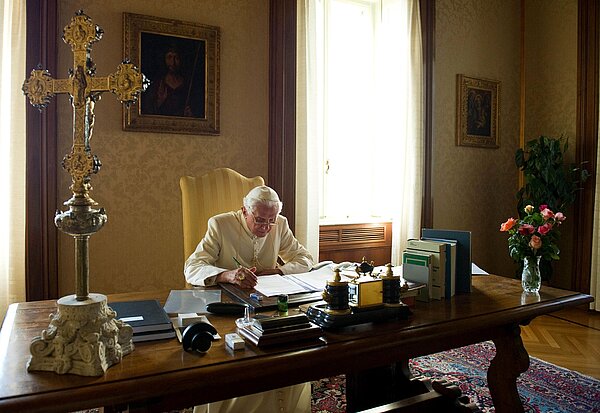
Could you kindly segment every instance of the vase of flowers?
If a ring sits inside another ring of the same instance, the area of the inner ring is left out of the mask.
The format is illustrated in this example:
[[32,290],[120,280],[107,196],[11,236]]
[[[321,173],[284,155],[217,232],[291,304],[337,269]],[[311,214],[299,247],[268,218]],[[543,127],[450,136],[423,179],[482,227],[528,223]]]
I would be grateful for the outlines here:
[[510,218],[500,226],[500,231],[509,233],[508,244],[509,254],[514,261],[523,263],[522,284],[524,291],[528,293],[538,293],[541,283],[541,278],[539,268],[540,260],[558,260],[560,251],[557,244],[560,234],[558,227],[566,218],[562,212],[553,212],[544,204],[537,209],[532,205],[527,205],[524,209],[525,213],[521,219]]

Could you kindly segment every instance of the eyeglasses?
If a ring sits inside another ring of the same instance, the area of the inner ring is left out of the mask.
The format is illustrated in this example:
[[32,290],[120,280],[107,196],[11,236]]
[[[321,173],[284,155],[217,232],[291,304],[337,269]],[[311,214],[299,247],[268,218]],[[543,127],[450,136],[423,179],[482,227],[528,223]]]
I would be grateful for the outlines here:
[[264,218],[255,216],[254,213],[250,212],[250,214],[252,217],[255,225],[260,226],[267,226],[271,227],[277,225],[276,220],[276,218],[275,218],[268,220]]

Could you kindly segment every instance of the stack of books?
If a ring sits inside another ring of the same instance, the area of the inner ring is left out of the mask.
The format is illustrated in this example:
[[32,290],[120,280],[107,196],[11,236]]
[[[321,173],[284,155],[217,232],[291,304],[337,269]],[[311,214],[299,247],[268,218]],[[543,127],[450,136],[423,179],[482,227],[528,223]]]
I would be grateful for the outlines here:
[[446,299],[450,298],[457,293],[467,293],[471,291],[471,234],[467,231],[424,229],[422,231],[423,236],[419,239],[409,239],[402,258],[404,278],[411,281],[427,284],[427,288],[420,290],[416,300],[423,301]]
[[160,304],[157,300],[141,300],[139,301],[113,302],[108,304],[117,314],[116,318],[130,325],[133,329],[133,342],[139,342],[162,339],[172,338],[176,336],[171,320]]
[[305,314],[298,314],[292,316],[272,317],[261,319],[255,319],[250,323],[238,329],[238,334],[248,341],[257,346],[266,346],[290,342],[295,342],[303,340],[318,339],[322,334],[322,329],[317,325],[312,323]]
[[431,240],[443,242],[455,245],[455,252],[450,252],[454,255],[452,259],[452,266],[455,278],[455,293],[467,293],[471,292],[472,286],[472,264],[471,241],[471,232],[469,231],[434,229],[422,229],[422,239],[427,240]]

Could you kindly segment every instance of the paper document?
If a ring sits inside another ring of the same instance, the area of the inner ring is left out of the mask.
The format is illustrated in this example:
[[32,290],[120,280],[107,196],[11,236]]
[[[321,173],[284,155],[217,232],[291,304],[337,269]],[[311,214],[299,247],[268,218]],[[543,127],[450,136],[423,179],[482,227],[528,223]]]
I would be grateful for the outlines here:
[[307,290],[302,286],[292,281],[284,276],[276,275],[267,275],[263,276],[259,276],[257,285],[253,288],[268,297],[269,297],[281,294],[291,294],[307,292]]
[[297,283],[305,286],[312,291],[321,291],[325,289],[327,282],[333,280],[334,274],[333,265],[322,267],[322,268],[305,273],[295,274],[291,274],[284,277],[289,278]]
[[282,276],[278,275],[258,276],[258,282],[255,289],[264,295],[269,297],[281,294],[291,294],[315,292],[322,291],[325,287],[328,280],[333,280],[334,273],[331,266],[327,266],[316,270],[305,273],[293,274]]
[[472,275],[489,275],[489,273],[484,270],[477,265],[473,262],[472,263]]

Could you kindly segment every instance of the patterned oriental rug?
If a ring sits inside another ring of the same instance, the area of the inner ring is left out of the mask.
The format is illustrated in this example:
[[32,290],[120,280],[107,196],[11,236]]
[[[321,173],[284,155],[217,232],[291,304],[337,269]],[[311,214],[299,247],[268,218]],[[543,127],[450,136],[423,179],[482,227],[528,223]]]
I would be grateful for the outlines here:
[[[517,382],[519,393],[526,413],[587,413],[600,412],[600,381],[530,356],[530,368],[520,376]],[[487,386],[486,373],[491,360],[495,355],[495,346],[491,341],[468,346],[411,360],[410,367],[414,376],[423,376],[439,380],[444,379],[457,385],[466,396],[484,412],[495,412]],[[345,390],[345,378],[343,375],[312,382],[312,413],[332,413],[345,412],[346,403]]]

